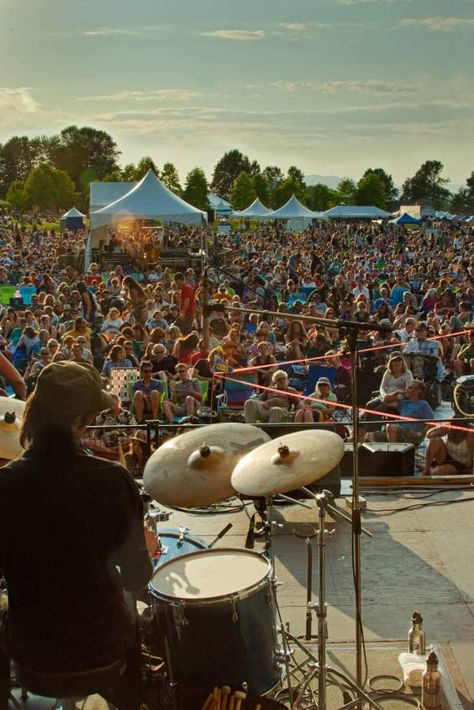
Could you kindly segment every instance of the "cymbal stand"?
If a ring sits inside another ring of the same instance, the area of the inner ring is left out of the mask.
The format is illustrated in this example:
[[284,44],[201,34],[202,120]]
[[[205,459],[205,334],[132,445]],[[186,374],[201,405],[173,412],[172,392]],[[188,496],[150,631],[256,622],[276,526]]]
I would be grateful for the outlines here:
[[[306,488],[302,489],[315,500],[319,510],[318,542],[319,558],[319,595],[318,604],[310,606],[315,610],[318,621],[318,654],[317,659],[291,634],[285,632],[290,641],[295,642],[297,646],[307,654],[309,661],[309,671],[304,674],[303,681],[298,687],[298,693],[291,706],[293,710],[305,707],[304,703],[312,680],[317,676],[318,680],[318,710],[327,710],[327,692],[328,677],[340,687],[349,687],[355,697],[341,706],[339,710],[360,706],[361,700],[365,701],[372,707],[381,710],[380,706],[364,692],[360,686],[347,676],[338,670],[327,665],[327,657],[326,653],[327,635],[326,574],[326,539],[329,534],[326,528],[326,515],[328,510],[333,517],[346,524],[352,525],[352,517],[332,505],[333,495],[328,491],[316,494]],[[361,532],[371,537],[371,533],[361,527]],[[302,663],[297,668],[302,671]]]
[[303,638],[308,642],[317,637],[312,634],[312,588],[313,566],[313,558],[312,539],[318,536],[318,532],[313,528],[312,532],[304,535],[299,534],[294,530],[294,535],[299,538],[305,540],[307,555],[307,570],[306,591],[307,595],[306,600],[306,613],[305,634]]

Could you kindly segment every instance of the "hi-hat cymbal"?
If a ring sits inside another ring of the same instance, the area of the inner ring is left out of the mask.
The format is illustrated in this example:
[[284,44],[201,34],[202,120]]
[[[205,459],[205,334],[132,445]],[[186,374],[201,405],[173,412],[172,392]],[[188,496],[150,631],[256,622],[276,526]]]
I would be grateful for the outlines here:
[[236,466],[231,478],[232,486],[241,494],[253,497],[267,497],[286,492],[311,483],[323,477],[340,462],[344,454],[344,445],[341,437],[331,431],[310,429],[289,434],[271,441],[248,453]]
[[166,442],[156,450],[146,463],[143,476],[143,483],[146,490],[156,501],[164,505],[188,508],[210,505],[235,495],[231,482],[232,472],[240,457],[257,447],[269,441],[270,437],[257,427],[248,424],[234,423],[223,423],[200,427],[179,435]]
[[18,458],[23,452],[19,439],[25,405],[24,401],[19,400],[7,397],[0,397],[0,458],[10,460]]

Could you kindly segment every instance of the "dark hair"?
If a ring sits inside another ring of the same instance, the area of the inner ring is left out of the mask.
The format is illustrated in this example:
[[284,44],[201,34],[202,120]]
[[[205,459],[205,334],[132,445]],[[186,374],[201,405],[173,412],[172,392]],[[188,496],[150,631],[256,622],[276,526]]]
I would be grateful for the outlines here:
[[174,276],[174,280],[177,281],[177,280],[184,281],[184,276],[182,272],[176,272]]
[[23,448],[31,448],[33,453],[48,455],[53,451],[68,454],[80,448],[74,438],[72,431],[73,424],[78,423],[79,428],[86,425],[92,412],[80,417],[59,407],[55,408],[47,407],[38,402],[33,394],[28,399],[25,406],[20,433],[20,443]]
[[145,367],[149,367],[147,368],[153,369],[153,367],[151,361],[146,359],[143,359],[140,363],[140,369],[142,369]]

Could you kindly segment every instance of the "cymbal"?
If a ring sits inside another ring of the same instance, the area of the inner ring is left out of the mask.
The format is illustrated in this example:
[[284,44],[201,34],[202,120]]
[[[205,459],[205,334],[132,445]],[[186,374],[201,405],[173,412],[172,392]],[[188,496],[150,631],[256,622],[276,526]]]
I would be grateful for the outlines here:
[[254,497],[268,497],[289,491],[309,484],[322,478],[340,462],[344,454],[343,440],[334,432],[323,430],[310,429],[289,434],[273,440],[246,454],[235,467],[231,477],[231,482],[236,491],[244,495]]
[[19,400],[7,397],[0,397],[0,458],[8,460],[12,460],[18,458],[23,452],[19,439],[25,405],[24,401]]
[[252,425],[240,423],[222,423],[199,427],[168,440],[155,451],[146,463],[143,475],[143,483],[146,491],[158,502],[164,505],[188,508],[210,505],[236,495],[231,483],[232,472],[240,457],[257,447],[269,441],[270,437],[263,431]]

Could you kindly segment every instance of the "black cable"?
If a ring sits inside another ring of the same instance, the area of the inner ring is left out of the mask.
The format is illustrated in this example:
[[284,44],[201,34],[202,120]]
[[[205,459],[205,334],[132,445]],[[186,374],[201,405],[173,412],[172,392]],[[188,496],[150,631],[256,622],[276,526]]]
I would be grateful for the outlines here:
[[418,503],[413,505],[402,507],[393,508],[385,509],[381,509],[370,511],[371,514],[376,515],[380,513],[384,513],[393,514],[397,512],[401,512],[405,511],[416,510],[421,508],[428,507],[443,505],[448,505],[462,503],[470,501],[474,501],[474,497],[460,499],[447,501],[446,500],[427,502],[429,503]]

